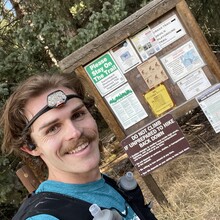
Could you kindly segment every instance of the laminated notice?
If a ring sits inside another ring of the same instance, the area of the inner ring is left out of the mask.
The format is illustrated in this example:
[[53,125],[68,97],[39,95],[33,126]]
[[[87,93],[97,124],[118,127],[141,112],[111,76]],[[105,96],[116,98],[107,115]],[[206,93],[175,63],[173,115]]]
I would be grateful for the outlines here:
[[161,115],[169,110],[174,107],[174,103],[169,94],[166,88],[162,83],[161,85],[160,85],[152,90],[146,93],[144,96],[146,100],[150,106],[153,112],[156,116],[160,116]]

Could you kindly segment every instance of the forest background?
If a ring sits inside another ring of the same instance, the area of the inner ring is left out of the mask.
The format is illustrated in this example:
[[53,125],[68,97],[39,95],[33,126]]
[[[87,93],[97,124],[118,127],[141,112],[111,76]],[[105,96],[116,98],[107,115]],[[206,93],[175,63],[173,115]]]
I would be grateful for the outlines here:
[[[59,71],[59,67],[58,62],[74,51],[81,47],[142,7],[147,4],[150,0],[111,0],[107,1],[103,0],[89,0],[85,1],[75,0],[9,0],[1,0],[0,7],[0,109],[8,97],[19,82],[31,75],[46,72],[53,73]],[[0,219],[6,220],[10,219],[27,192],[14,173],[19,168],[20,160],[12,155],[6,157],[0,153]],[[216,55],[219,56],[220,46],[220,29],[219,25],[220,17],[220,0],[186,0],[189,6],[208,41],[211,48]]]

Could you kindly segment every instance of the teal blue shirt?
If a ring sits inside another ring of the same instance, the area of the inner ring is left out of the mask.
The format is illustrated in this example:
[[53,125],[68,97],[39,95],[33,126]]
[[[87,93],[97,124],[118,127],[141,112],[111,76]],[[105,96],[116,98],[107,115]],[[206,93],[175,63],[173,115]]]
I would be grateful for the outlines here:
[[[104,178],[101,178],[100,180],[86,184],[70,184],[59,182],[49,180],[42,182],[36,191],[36,193],[43,192],[54,192],[63,194],[80,199],[84,200],[93,204],[96,204],[101,207],[109,208],[113,207],[120,211],[121,213],[125,214],[126,207],[127,205],[127,216],[123,220],[137,220],[139,219],[132,209],[125,201],[123,197],[112,187],[105,182]],[[58,219],[50,215],[44,214],[40,214],[29,218],[26,220],[56,220]]]

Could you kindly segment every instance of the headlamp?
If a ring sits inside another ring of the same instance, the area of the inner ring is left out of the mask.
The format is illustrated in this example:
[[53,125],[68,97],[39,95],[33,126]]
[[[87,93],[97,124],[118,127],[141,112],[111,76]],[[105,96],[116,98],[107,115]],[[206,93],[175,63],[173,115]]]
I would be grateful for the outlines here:
[[81,97],[76,94],[71,94],[67,95],[61,90],[57,90],[51,93],[47,96],[47,105],[42,108],[27,124],[24,129],[22,133],[24,135],[30,127],[35,121],[35,120],[43,114],[50,110],[54,108],[57,108],[65,104],[69,99],[76,98],[82,99],[82,97]]

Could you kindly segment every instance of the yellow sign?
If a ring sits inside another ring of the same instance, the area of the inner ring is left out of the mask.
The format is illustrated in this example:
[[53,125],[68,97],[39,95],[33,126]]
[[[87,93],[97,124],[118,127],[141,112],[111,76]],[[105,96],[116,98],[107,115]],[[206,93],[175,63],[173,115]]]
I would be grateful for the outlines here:
[[145,94],[144,96],[146,100],[149,104],[153,112],[156,116],[159,116],[164,113],[170,109],[174,107],[174,104],[166,88],[162,83],[161,85],[160,85],[154,89]]

